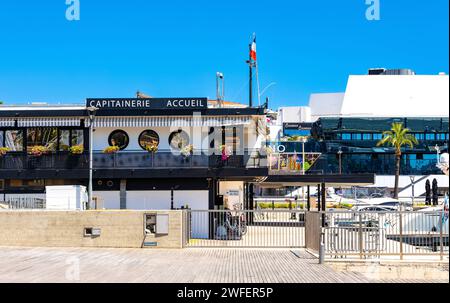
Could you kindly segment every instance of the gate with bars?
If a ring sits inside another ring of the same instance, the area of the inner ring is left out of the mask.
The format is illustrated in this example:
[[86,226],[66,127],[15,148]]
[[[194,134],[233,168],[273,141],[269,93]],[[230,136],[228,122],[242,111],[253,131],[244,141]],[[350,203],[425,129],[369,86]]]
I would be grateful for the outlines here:
[[240,210],[236,211],[220,210],[188,210],[186,214],[184,224],[186,228],[185,241],[185,246],[190,247],[237,247],[260,248],[302,248],[306,247],[306,233],[305,231],[306,211],[302,210]]

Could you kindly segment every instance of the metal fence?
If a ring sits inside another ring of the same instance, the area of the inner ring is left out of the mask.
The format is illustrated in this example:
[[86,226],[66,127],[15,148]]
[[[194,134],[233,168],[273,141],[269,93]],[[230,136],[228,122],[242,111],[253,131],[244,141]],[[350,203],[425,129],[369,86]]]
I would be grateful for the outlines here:
[[305,211],[297,210],[245,210],[237,211],[215,210],[189,210],[186,217],[188,230],[185,244],[189,247],[268,247],[276,248],[291,247],[305,247]]
[[380,258],[384,256],[398,256],[401,260],[406,256],[439,256],[441,260],[448,252],[449,241],[448,236],[448,212],[440,211],[427,212],[417,211],[373,212],[364,212],[348,211],[336,212],[325,212],[325,220],[323,231],[325,238],[325,251],[328,257],[339,257]]
[[7,201],[0,201],[0,209],[16,209],[14,210],[21,209],[45,209],[46,207],[46,203],[45,199],[32,197],[14,197],[12,198],[8,198]]

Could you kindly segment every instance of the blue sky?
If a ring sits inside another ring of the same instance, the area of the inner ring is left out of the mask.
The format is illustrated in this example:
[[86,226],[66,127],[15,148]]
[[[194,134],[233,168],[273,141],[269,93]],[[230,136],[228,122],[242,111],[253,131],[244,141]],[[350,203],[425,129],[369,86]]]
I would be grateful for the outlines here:
[[250,1],[177,0],[165,1],[143,0],[81,0],[81,21],[68,22],[65,18],[65,0],[33,0],[10,1],[0,0],[0,99],[9,104],[36,102],[63,103],[82,103],[86,97],[132,97],[138,89],[155,97],[215,96],[215,72],[220,71],[225,74],[226,99],[246,103],[248,94],[248,68],[245,63],[248,56],[248,44],[251,33],[256,31],[258,39],[258,54],[261,88],[272,82],[277,82],[265,94],[271,99],[270,107],[307,104],[310,93],[344,91],[348,74],[364,74],[369,67],[410,68],[421,74],[435,74],[449,71],[448,0],[417,1],[405,0],[381,0],[381,21],[369,21],[365,18],[366,0],[334,0],[308,1],[304,0]]

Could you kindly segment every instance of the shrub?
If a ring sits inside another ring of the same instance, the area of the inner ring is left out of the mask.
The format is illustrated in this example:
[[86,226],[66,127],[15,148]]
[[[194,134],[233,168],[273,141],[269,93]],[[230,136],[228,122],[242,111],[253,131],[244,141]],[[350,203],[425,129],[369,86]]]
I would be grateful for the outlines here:
[[146,151],[150,153],[156,153],[158,150],[158,146],[155,144],[147,144],[145,147]]
[[73,146],[69,148],[69,152],[74,155],[78,155],[83,154],[84,150],[84,147],[81,145],[75,145],[77,146]]
[[47,147],[43,146],[33,146],[31,149],[30,154],[34,156],[41,156],[48,153],[49,151],[49,149]]
[[[278,202],[274,203],[274,208],[277,209],[289,209],[290,205],[290,203],[288,202]],[[258,203],[259,208],[262,209],[272,209],[272,203],[270,202],[261,202],[263,203]],[[304,208],[306,204],[302,203],[297,203],[297,206],[300,208]],[[291,205],[294,210],[296,206],[296,204],[293,200]]]
[[121,149],[117,146],[110,146],[106,147],[103,151],[103,153],[108,154],[114,154],[116,153]]
[[6,155],[8,151],[9,153],[10,149],[6,147],[0,147],[0,157]]

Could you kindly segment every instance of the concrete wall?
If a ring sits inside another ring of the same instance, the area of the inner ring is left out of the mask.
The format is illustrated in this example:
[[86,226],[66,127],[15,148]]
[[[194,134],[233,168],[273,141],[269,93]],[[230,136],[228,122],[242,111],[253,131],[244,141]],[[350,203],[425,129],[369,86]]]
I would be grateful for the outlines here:
[[[157,242],[156,248],[182,248],[183,244],[182,235],[182,211],[162,211],[157,213],[169,214],[169,235],[151,235],[145,238],[144,231],[144,213],[156,213],[156,211],[32,211],[0,211],[0,246],[54,247],[103,247],[126,248],[141,248],[144,242]],[[84,231],[86,227],[100,228],[102,234],[98,237],[84,237]]]

